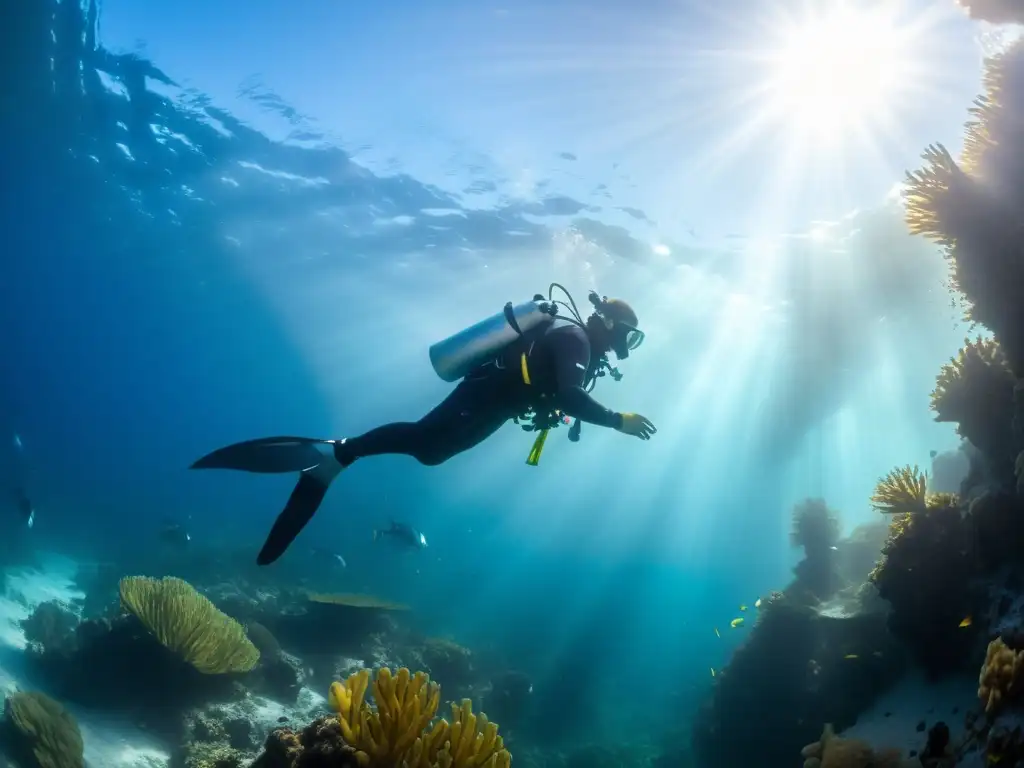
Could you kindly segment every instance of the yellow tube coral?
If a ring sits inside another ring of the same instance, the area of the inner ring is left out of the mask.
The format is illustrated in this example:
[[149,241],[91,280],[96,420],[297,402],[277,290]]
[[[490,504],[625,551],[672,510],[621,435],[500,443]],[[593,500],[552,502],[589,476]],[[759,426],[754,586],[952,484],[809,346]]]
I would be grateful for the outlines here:
[[164,646],[178,654],[200,672],[207,674],[216,674],[251,671],[259,660],[259,652],[249,640],[243,627],[237,622],[223,613],[185,581],[172,577],[160,579],[139,576],[123,577],[119,585],[121,603],[124,609],[135,615],[141,622]]
[[505,750],[496,724],[489,723],[485,715],[473,715],[469,700],[464,700],[461,706],[452,704],[452,723],[442,719],[432,725],[440,700],[440,687],[421,672],[411,675],[408,669],[402,668],[394,676],[388,668],[380,669],[372,685],[375,708],[366,703],[366,694],[370,687],[370,672],[364,669],[350,676],[344,683],[336,682],[331,685],[328,700],[332,709],[337,712],[343,739],[355,749],[358,763],[369,768],[509,768],[512,756]]

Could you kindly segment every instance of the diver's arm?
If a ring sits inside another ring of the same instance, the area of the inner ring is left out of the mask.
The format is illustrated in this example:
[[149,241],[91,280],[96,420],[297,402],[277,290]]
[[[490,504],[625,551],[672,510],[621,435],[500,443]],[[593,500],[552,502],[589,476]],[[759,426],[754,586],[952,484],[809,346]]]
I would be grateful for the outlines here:
[[557,398],[560,410],[570,416],[585,422],[615,429],[622,429],[622,415],[604,407],[580,387],[575,387],[570,389],[560,389]]
[[590,344],[585,334],[581,329],[572,328],[562,332],[556,331],[551,340],[555,362],[555,368],[558,386],[556,400],[559,409],[570,416],[595,425],[618,429],[622,427],[622,415],[604,407],[586,392],[583,388],[590,359]]

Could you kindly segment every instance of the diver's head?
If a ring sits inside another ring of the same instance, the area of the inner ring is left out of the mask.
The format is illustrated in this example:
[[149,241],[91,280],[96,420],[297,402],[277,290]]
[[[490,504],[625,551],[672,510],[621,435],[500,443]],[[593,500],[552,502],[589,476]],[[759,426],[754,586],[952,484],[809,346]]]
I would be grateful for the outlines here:
[[644,339],[644,333],[638,329],[638,317],[629,304],[620,299],[611,299],[600,296],[592,290],[588,297],[596,311],[587,319],[587,326],[593,339],[605,350],[613,351],[618,359],[626,359],[631,351],[639,347]]

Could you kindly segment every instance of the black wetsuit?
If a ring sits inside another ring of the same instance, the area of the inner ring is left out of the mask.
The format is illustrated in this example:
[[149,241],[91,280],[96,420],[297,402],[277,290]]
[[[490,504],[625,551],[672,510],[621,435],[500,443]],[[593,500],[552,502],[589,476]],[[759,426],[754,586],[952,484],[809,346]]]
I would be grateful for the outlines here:
[[[442,402],[417,422],[403,422],[387,424],[337,445],[334,455],[345,466],[362,457],[386,454],[406,454],[426,465],[437,465],[477,445],[494,433],[509,419],[521,415],[532,405],[539,413],[557,409],[570,416],[601,426],[620,428],[622,416],[601,406],[583,388],[591,361],[591,344],[585,330],[575,325],[555,322],[532,337],[528,335],[505,350],[498,359],[481,366],[466,376]],[[521,355],[526,352],[530,383],[525,383],[522,374]]]

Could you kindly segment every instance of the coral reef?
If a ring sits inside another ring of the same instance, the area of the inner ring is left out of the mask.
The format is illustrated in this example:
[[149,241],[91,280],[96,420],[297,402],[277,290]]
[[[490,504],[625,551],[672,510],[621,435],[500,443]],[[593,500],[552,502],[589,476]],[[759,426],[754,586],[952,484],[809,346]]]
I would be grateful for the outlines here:
[[979,337],[973,342],[965,338],[965,345],[952,360],[941,369],[931,396],[931,408],[936,414],[936,421],[956,423],[958,434],[967,439],[987,456],[999,459],[1001,473],[1012,470],[1013,448],[1014,378],[998,343],[993,340],[985,340]]
[[178,654],[199,671],[205,674],[248,672],[254,668],[259,658],[259,652],[249,639],[240,624],[220,611],[207,599],[186,582],[173,576],[157,580],[139,576],[123,578],[120,583],[120,597],[124,608],[134,614],[163,645]]
[[61,646],[70,640],[80,619],[66,606],[56,601],[42,602],[21,624],[30,652],[40,653],[45,649],[67,650]]
[[132,615],[109,619],[86,619],[62,637],[58,637],[49,645],[31,644],[27,650],[31,670],[64,700],[107,711],[132,711],[139,722],[143,722],[155,732],[174,736],[179,726],[179,716],[190,708],[209,702],[234,700],[239,695],[237,675],[208,675],[200,672],[164,646]]
[[880,560],[870,575],[870,580],[891,607],[888,624],[894,635],[901,639],[930,674],[940,675],[962,669],[974,634],[960,624],[972,615],[980,595],[974,579],[978,564],[973,547],[966,546],[972,541],[971,521],[955,506],[940,506],[921,513],[903,513],[895,515],[890,522],[889,536]]
[[804,759],[804,768],[919,768],[922,761],[909,759],[903,760],[898,750],[885,750],[877,752],[868,744],[856,739],[843,738],[836,735],[831,724],[826,724],[820,739],[804,747],[801,751],[801,755]]
[[23,763],[26,768],[84,768],[84,750],[82,738],[76,721],[58,702],[39,692],[16,692],[5,700],[3,731],[3,743],[13,758]]
[[985,659],[979,677],[978,696],[984,706],[984,711],[991,716],[997,714],[1003,705],[1019,695],[1021,671],[1024,667],[1024,653],[1012,650],[998,637],[989,643]]
[[426,638],[422,645],[421,656],[424,664],[432,679],[450,690],[467,691],[476,679],[472,651],[447,638]]
[[268,736],[263,753],[252,763],[252,768],[304,768],[316,766],[356,766],[370,768],[509,768],[512,756],[505,750],[496,724],[488,722],[486,716],[473,714],[469,700],[452,705],[452,720],[434,720],[440,700],[440,688],[423,673],[412,674],[404,667],[395,674],[383,667],[372,682],[373,706],[365,699],[371,688],[371,674],[366,668],[351,675],[344,683],[336,682],[330,688],[329,703],[338,716],[318,719],[298,733],[288,728],[278,729]]
[[[758,761],[765,765],[788,765],[803,746],[818,737],[824,720],[843,728],[853,723],[859,713],[904,671],[904,654],[887,629],[885,612],[858,590],[815,608],[782,593],[762,602],[761,613],[748,640],[736,650],[727,667],[714,678],[711,696],[696,715],[692,732],[693,749],[700,765],[737,766],[750,764],[749,744],[758,744]],[[743,723],[744,739],[736,739],[733,723]]]
[[373,683],[374,709],[366,703],[365,696],[370,684],[370,673],[366,669],[354,674],[343,683],[332,684],[328,703],[338,714],[344,741],[355,747],[359,765],[383,768],[399,765],[445,768],[509,768],[512,756],[505,750],[496,724],[488,722],[486,716],[473,714],[469,700],[463,700],[461,706],[452,703],[452,722],[442,719],[430,726],[440,702],[440,688],[423,673],[412,674],[404,667],[395,676],[385,667],[379,671]]
[[896,468],[879,480],[870,501],[872,506],[878,511],[884,514],[903,514],[920,513],[926,511],[928,506],[926,475],[915,465]]
[[828,507],[824,499],[807,499],[795,506],[792,514],[793,524],[790,539],[793,546],[804,547],[805,558],[796,566],[795,573],[799,586],[805,589],[816,599],[825,599],[835,592],[838,586],[838,577],[835,572],[835,559],[836,545],[840,538],[841,524],[837,513]]
[[[985,94],[976,101],[966,133],[964,151],[959,164],[942,145],[929,147],[924,154],[925,168],[907,175],[905,194],[907,223],[913,233],[922,234],[945,247],[951,266],[951,287],[965,297],[967,319],[992,330],[1014,375],[1024,375],[1024,304],[1019,300],[1020,286],[1024,284],[1024,262],[1019,258],[1020,238],[1017,213],[1024,170],[1019,150],[1024,144],[1024,123],[1019,119],[1024,107],[1024,46],[1019,42],[1005,52],[988,60],[985,77]],[[971,3],[972,10],[993,9],[994,4]]]
[[315,720],[299,732],[286,728],[279,729],[271,733],[266,740],[263,751],[252,764],[250,768],[332,768],[360,768],[355,749],[348,745],[343,738],[340,721],[337,717],[327,716]]

